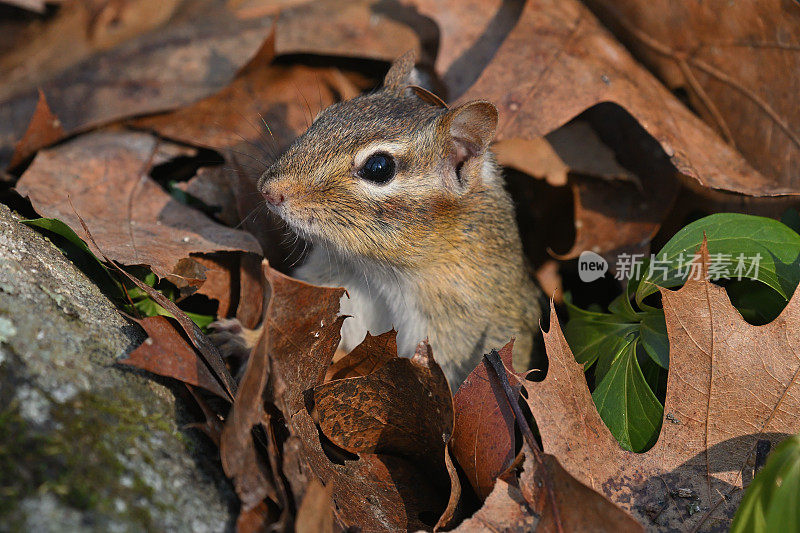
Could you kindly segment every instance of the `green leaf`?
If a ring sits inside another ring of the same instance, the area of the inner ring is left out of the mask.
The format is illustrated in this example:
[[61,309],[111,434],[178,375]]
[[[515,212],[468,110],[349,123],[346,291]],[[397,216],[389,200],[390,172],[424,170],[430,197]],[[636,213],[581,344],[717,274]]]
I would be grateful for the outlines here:
[[758,280],[774,289],[787,301],[800,281],[800,235],[782,223],[769,218],[733,213],[720,213],[705,217],[690,224],[678,231],[656,256],[656,261],[649,264],[636,291],[636,300],[639,304],[645,297],[657,291],[659,287],[675,287],[683,284],[691,271],[694,255],[702,243],[704,232],[707,238],[710,257],[710,279],[733,278],[745,278]]
[[624,347],[619,356],[615,358],[604,378],[599,382],[592,396],[599,414],[611,432],[623,448],[636,452],[645,450],[656,441],[661,424],[663,413],[663,407],[647,383],[637,360],[637,350],[638,338],[633,338]]
[[795,232],[800,233],[800,213],[797,209],[793,208],[788,208],[782,215],[780,219],[783,224],[790,228]]
[[657,310],[648,312],[642,318],[639,329],[641,337],[642,346],[651,359],[662,368],[667,369],[669,364],[669,341],[666,327],[665,316],[662,310]]
[[613,314],[625,317],[631,320],[638,321],[639,319],[637,312],[633,308],[627,292],[624,292],[617,296],[608,306],[608,310]]
[[800,434],[785,440],[769,455],[766,465],[755,477],[748,487],[731,525],[731,533],[781,531],[800,531]]
[[83,251],[94,256],[84,241],[66,224],[58,219],[46,218],[40,218],[36,219],[28,219],[20,221],[29,226],[41,228],[57,234],[63,237]]
[[[149,297],[147,297],[134,302],[134,306],[141,315],[146,317],[155,316],[161,316],[174,317],[171,313]],[[184,311],[185,314],[202,329],[206,328],[210,323],[214,321],[214,316],[195,313]]]
[[634,334],[638,328],[637,324],[617,315],[582,310],[573,305],[565,298],[570,315],[570,319],[564,328],[564,334],[577,362],[582,363],[586,369],[601,359],[595,374],[598,379],[602,379],[612,360],[629,341],[630,336]]
[[776,318],[786,306],[787,302],[782,296],[766,285],[756,281],[744,279],[731,281],[725,288],[732,303],[748,322],[755,325],[767,324]]

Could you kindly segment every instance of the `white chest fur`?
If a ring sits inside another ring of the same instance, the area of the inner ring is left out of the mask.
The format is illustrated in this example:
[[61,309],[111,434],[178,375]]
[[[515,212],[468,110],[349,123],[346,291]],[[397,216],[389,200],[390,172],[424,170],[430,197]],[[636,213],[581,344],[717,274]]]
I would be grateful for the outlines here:
[[297,278],[314,284],[331,287],[344,287],[348,292],[341,300],[341,314],[352,316],[343,323],[340,348],[348,352],[363,340],[367,332],[376,335],[394,328],[398,331],[398,355],[406,357],[412,356],[418,343],[427,337],[427,322],[420,311],[414,286],[399,274],[366,261],[362,262],[348,261],[335,252],[322,246],[315,246],[304,263],[292,273]]

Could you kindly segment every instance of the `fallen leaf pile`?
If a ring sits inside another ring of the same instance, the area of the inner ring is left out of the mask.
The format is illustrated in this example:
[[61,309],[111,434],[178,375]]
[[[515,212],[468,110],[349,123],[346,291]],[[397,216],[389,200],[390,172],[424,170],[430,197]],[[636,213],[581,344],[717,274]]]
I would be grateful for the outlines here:
[[[449,530],[461,531],[726,530],[758,465],[757,451],[800,431],[800,298],[795,294],[778,318],[760,327],[746,323],[722,288],[702,277],[661,295],[669,340],[669,370],[661,431],[653,447],[641,454],[623,450],[598,414],[584,372],[563,337],[559,315],[564,288],[583,298],[572,260],[588,249],[610,258],[622,252],[646,253],[699,213],[728,209],[775,216],[798,203],[797,163],[800,152],[800,75],[800,5],[792,2],[690,3],[584,0],[320,0],[208,0],[132,1],[67,0],[60,2],[0,2],[2,10],[31,10],[0,42],[0,202],[67,224],[127,287],[137,287],[171,316],[133,317],[149,338],[120,362],[183,382],[205,418],[193,425],[218,445],[222,466],[241,502],[238,531]],[[454,394],[424,338],[412,358],[397,358],[396,332],[374,332],[349,354],[339,354],[341,289],[314,287],[286,275],[302,260],[302,248],[266,210],[254,182],[276,156],[309,126],[320,109],[378,87],[390,60],[415,49],[420,79],[449,103],[487,98],[501,114],[494,150],[506,172],[531,270],[553,300],[544,339],[547,359],[538,369],[512,369],[513,341],[484,358]],[[264,330],[246,361],[227,361],[187,314],[193,307]],[[141,280],[141,270],[176,288],[173,300]],[[700,267],[708,269],[708,251],[702,247]]]

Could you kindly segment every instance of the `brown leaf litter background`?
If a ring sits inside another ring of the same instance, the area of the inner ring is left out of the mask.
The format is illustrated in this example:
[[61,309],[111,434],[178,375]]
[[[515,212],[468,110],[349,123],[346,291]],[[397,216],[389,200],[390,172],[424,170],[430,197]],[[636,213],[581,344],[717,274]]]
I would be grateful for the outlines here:
[[[411,360],[396,357],[395,332],[375,332],[349,354],[338,354],[340,290],[309,286],[283,274],[302,258],[279,223],[266,213],[253,180],[326,106],[377,87],[390,61],[410,48],[417,52],[420,78],[450,104],[476,98],[492,100],[501,112],[495,151],[506,172],[532,271],[556,304],[573,284],[569,259],[588,249],[610,256],[623,251],[649,252],[697,214],[728,210],[775,216],[798,203],[797,164],[800,151],[800,52],[800,5],[776,0],[733,4],[720,0],[697,3],[583,0],[370,0],[305,2],[301,0],[72,0],[45,2],[0,1],[0,80],[0,201],[68,224],[100,256],[123,267],[144,266],[178,286],[182,297],[197,293],[214,303],[218,317],[238,317],[247,328],[265,322],[263,336],[235,380],[208,339],[172,301],[132,279],[175,316],[137,319],[150,338],[121,362],[187,383],[204,418],[195,425],[219,445],[222,464],[242,503],[237,529],[362,530],[560,531],[585,529],[714,530],[726,529],[753,471],[755,445],[800,431],[798,297],[771,323],[757,328],[744,322],[722,289],[702,279],[662,294],[671,352],[664,423],[656,446],[641,455],[621,450],[596,412],[582,370],[567,347],[554,306],[545,335],[547,374],[538,382],[511,368],[512,342],[499,352],[507,367],[498,374],[481,362],[453,397],[429,346],[423,343]],[[532,447],[518,432],[535,420],[544,451]],[[512,406],[521,397],[532,418],[521,421]],[[178,190],[204,206],[178,201]],[[513,397],[501,385],[509,378]]]

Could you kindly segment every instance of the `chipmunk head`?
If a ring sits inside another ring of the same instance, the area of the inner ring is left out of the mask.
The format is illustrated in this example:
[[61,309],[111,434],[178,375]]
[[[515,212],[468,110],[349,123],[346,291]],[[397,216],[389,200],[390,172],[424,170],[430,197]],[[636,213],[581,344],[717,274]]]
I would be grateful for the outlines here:
[[338,249],[340,253],[396,263],[408,262],[423,244],[436,242],[447,227],[455,224],[461,213],[475,204],[475,198],[484,188],[482,170],[488,145],[492,141],[497,122],[497,111],[490,102],[474,101],[449,110],[436,96],[420,88],[409,86],[408,79],[414,67],[414,55],[408,52],[391,66],[381,90],[330,106],[319,114],[307,131],[261,176],[259,187],[271,209],[296,231],[308,239]]

